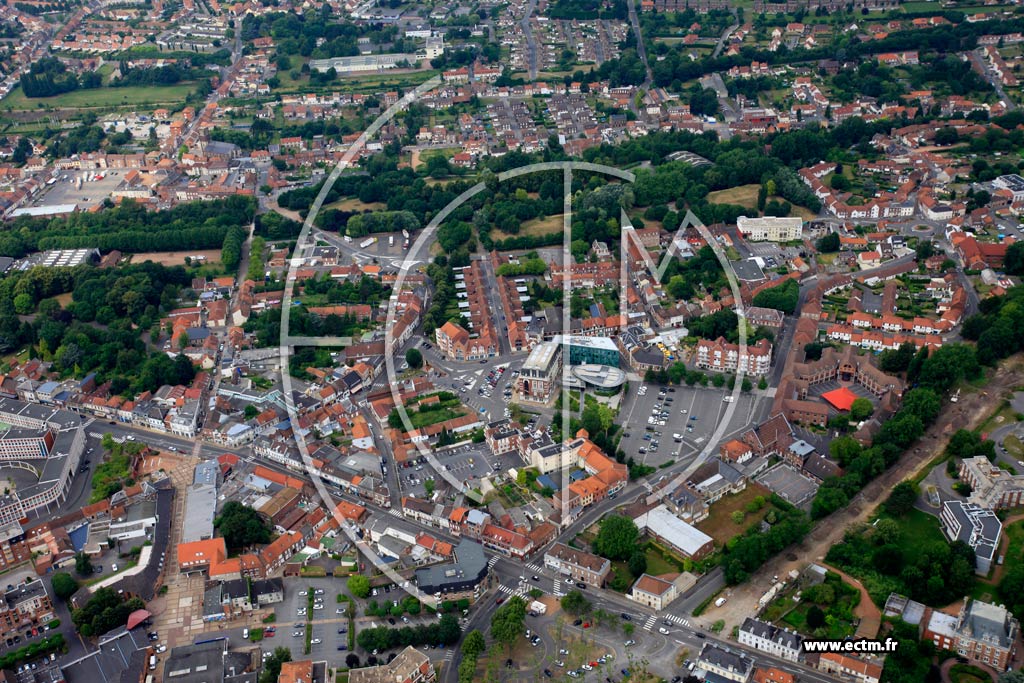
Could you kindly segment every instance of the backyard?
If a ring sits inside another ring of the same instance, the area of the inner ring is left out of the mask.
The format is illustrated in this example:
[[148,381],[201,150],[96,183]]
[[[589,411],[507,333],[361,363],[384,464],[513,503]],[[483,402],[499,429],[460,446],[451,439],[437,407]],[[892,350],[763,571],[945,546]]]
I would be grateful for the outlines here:
[[760,484],[749,483],[743,491],[725,497],[711,505],[709,517],[696,525],[698,529],[712,537],[715,541],[717,547],[722,547],[732,538],[743,533],[752,526],[760,523],[770,509],[766,502],[771,496],[771,492]]
[[[461,403],[458,397],[449,392],[439,392],[441,393],[415,398],[405,404],[406,411],[413,428],[418,429],[450,420],[468,414],[467,410]],[[397,429],[406,427],[402,417],[397,408],[391,411],[388,420],[390,426]]]

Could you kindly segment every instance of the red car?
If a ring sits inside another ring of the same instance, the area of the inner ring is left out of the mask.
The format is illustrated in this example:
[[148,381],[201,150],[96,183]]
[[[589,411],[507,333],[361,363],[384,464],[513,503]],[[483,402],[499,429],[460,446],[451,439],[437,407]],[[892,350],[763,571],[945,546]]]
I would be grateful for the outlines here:
[[499,605],[503,603],[504,602],[504,598],[502,597],[498,597],[495,602],[496,605]]
[[590,623],[588,622],[584,622],[582,626],[585,630],[586,629],[590,627]]
[[276,631],[265,631],[264,633],[264,637],[266,638],[270,638],[275,636]]
[[593,667],[596,668],[600,665],[599,664],[597,661],[592,661],[588,664]]

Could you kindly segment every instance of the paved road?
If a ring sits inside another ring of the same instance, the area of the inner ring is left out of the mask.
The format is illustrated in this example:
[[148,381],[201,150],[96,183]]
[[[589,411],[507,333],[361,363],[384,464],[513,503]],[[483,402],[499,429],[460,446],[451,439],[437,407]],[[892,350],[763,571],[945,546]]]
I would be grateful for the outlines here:
[[727,28],[719,39],[712,53],[712,58],[717,58],[719,55],[729,37],[739,26],[737,23]]
[[537,0],[529,0],[523,17],[520,24],[527,42],[527,60],[529,77],[531,81],[536,80],[538,73],[538,63],[536,37],[533,34],[530,22],[533,14],[536,10],[537,6]]
[[645,83],[641,86],[645,89],[649,89],[653,81],[652,71],[649,66],[640,26],[636,9],[636,0],[628,0],[627,4],[628,6],[629,19],[634,33],[636,37],[637,48],[637,53],[645,67],[646,73]]
[[1016,103],[1006,94],[1001,81],[996,73],[990,69],[988,64],[983,57],[983,49],[979,48],[968,53],[968,57],[974,66],[988,81],[996,91],[1000,98],[1005,104],[1008,111],[1017,108]]

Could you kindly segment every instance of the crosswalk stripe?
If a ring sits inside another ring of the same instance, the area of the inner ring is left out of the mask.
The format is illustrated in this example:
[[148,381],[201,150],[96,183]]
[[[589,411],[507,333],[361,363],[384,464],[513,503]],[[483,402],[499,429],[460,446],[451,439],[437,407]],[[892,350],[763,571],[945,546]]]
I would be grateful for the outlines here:
[[515,595],[521,597],[526,597],[526,592],[524,589],[520,588],[513,589],[503,584],[499,584],[498,589],[503,592],[510,595]]
[[643,627],[644,630],[651,631],[653,626],[657,619],[656,615],[651,615],[646,622]]

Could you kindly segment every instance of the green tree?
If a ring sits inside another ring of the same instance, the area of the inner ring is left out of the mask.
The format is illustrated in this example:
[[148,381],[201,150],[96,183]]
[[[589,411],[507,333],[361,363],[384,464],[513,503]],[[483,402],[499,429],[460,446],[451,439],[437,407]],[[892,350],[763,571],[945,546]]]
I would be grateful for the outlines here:
[[628,564],[630,572],[634,577],[638,577],[647,571],[647,559],[645,554],[642,550],[638,550],[629,557]]
[[825,625],[826,619],[824,612],[816,605],[812,605],[808,610],[806,617],[806,621],[809,628],[816,629]]
[[874,538],[883,545],[898,544],[900,539],[901,533],[899,523],[894,519],[880,519],[874,527]]
[[785,283],[763,290],[756,295],[752,302],[754,306],[773,308],[788,314],[794,314],[799,296],[799,284],[794,280],[788,279]]
[[840,249],[841,243],[838,233],[831,232],[816,241],[815,246],[819,252],[826,253],[836,252]]
[[88,555],[83,552],[80,552],[75,555],[75,568],[77,573],[82,576],[87,576],[93,574],[93,566]]
[[257,544],[265,544],[271,540],[271,530],[255,510],[237,501],[229,501],[223,507],[221,513],[214,521],[214,526],[222,535],[228,548],[236,550]]
[[250,420],[258,416],[260,412],[258,408],[253,404],[249,403],[244,409],[243,414],[246,420]]
[[435,479],[429,478],[424,481],[425,492],[428,497],[432,497],[436,487]]
[[486,650],[486,642],[482,633],[475,629],[466,634],[461,649],[463,656],[472,658],[476,658]]
[[51,578],[51,584],[54,594],[60,599],[65,601],[69,598],[77,591],[79,586],[77,581],[69,574],[65,572],[57,572]]
[[918,492],[916,487],[911,481],[903,481],[895,486],[885,504],[885,508],[888,513],[897,517],[901,517],[907,514],[912,508],[917,498]]
[[289,649],[285,647],[277,647],[269,658],[263,663],[263,667],[258,679],[259,683],[277,683],[283,663],[292,661],[291,653]]
[[872,403],[867,398],[857,398],[852,403],[850,411],[850,418],[855,421],[859,422],[865,419],[871,415],[874,409]]
[[493,639],[498,643],[506,646],[510,656],[513,647],[525,632],[526,603],[520,596],[512,596],[506,603],[496,610],[491,619],[490,632]]
[[421,352],[415,348],[411,348],[406,351],[405,358],[406,362],[411,369],[420,369],[423,365],[423,357]]
[[613,561],[627,560],[634,553],[639,537],[639,531],[632,519],[619,515],[611,515],[601,520],[599,530],[594,542],[594,549],[596,553]]
[[347,588],[352,596],[361,599],[368,597],[371,591],[370,580],[366,577],[358,574],[350,576],[347,580]]
[[590,611],[592,605],[579,590],[571,590],[566,595],[561,598],[560,603],[563,610],[572,615],[581,615]]

